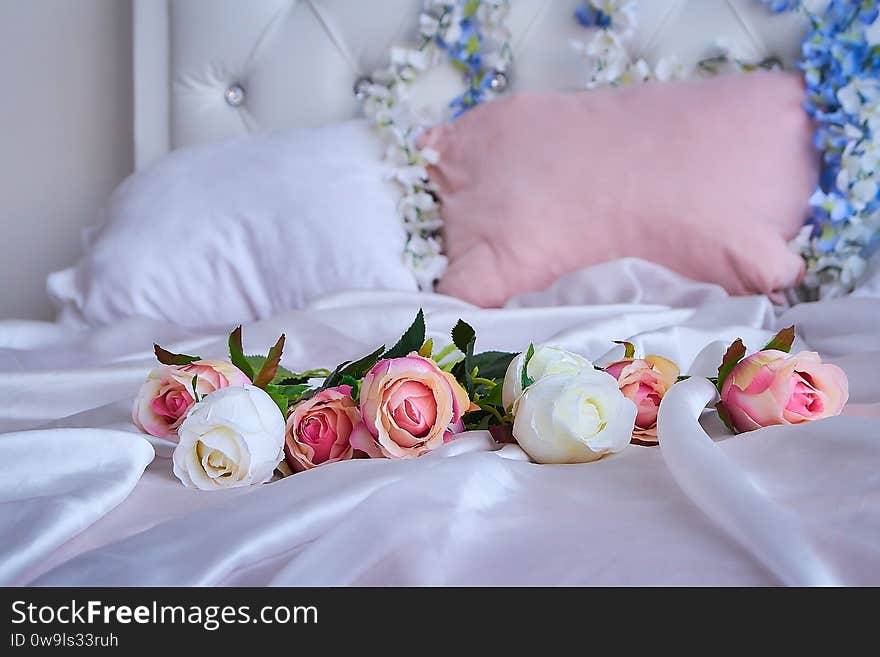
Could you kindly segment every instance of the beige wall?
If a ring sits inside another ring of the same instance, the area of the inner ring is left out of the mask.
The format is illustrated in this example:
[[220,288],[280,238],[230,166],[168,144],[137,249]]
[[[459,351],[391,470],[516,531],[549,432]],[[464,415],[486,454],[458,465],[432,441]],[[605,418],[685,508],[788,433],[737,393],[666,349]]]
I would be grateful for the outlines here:
[[100,208],[113,188],[132,170],[131,0],[0,0],[0,229],[0,318],[50,318],[52,313],[44,288],[47,273],[74,263],[80,254],[80,228],[98,221]]

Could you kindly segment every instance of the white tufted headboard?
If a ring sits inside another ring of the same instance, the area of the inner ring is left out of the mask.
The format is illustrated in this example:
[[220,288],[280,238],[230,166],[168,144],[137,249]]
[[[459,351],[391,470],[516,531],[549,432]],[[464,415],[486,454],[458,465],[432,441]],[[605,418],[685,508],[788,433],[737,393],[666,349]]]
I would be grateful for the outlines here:
[[[352,89],[357,79],[385,65],[390,46],[413,42],[423,0],[134,0],[135,152],[138,169],[170,150],[191,144],[266,129],[314,125],[351,118],[360,110]],[[757,0],[640,0],[637,31],[631,41],[633,53],[653,64],[661,57],[674,54],[687,64],[709,55],[715,42],[724,39],[735,51],[756,60],[775,55],[788,64],[796,58],[806,26],[799,14],[773,14]],[[570,40],[585,34],[572,16],[579,0],[512,0],[511,18],[514,58],[510,87],[575,89],[583,85],[583,63],[571,49]],[[440,72],[423,81],[425,103],[451,99],[455,77]]]

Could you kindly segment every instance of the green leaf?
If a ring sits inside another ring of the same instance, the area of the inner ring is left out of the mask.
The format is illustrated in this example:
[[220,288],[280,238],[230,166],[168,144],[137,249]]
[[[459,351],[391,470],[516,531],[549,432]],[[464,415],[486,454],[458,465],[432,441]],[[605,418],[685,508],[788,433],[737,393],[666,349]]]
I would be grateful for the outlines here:
[[[277,369],[276,375],[272,382],[274,384],[279,384],[285,381],[290,384],[305,382],[308,377],[304,378],[300,374],[293,372],[279,365]],[[244,357],[250,365],[253,371],[257,372],[260,371],[268,359],[266,356],[256,355],[248,355]]]
[[343,377],[349,377],[355,379],[361,379],[378,361],[384,349],[384,344],[380,348],[356,361],[350,363],[344,366],[338,373]]
[[372,368],[382,355],[384,349],[384,345],[373,352],[353,362],[346,361],[337,366],[335,370],[328,375],[321,386],[310,394],[310,396],[316,392],[340,385],[346,376],[356,380],[360,379]]
[[154,344],[154,352],[159,362],[166,365],[187,365],[202,359],[199,357],[173,353],[164,349],[157,344]]
[[473,364],[473,352],[476,338],[474,337],[467,345],[463,362],[465,388],[470,399],[474,399],[475,390],[474,375],[475,377],[478,370]]
[[330,375],[330,370],[323,368],[309,370],[302,372],[292,372],[284,368],[279,366],[278,372],[273,383],[280,385],[289,385],[306,384],[312,379],[320,378],[324,379]]
[[472,359],[472,365],[478,368],[480,377],[494,380],[503,379],[511,362],[518,354],[510,352],[492,351],[487,351],[474,355]]
[[720,365],[718,371],[718,378],[717,387],[720,392],[727,377],[735,366],[746,354],[746,349],[742,339],[737,338],[730,346],[726,352]]
[[485,414],[478,424],[474,429],[479,430],[487,431],[491,424],[493,419],[493,415],[489,414]]
[[470,56],[477,52],[480,46],[480,41],[477,35],[475,34],[470,37],[466,43],[466,55]]
[[478,402],[481,408],[488,407],[493,407],[501,409],[502,415],[504,411],[502,398],[503,388],[503,383],[499,382],[495,386],[488,390],[486,394]]
[[629,359],[633,358],[635,354],[635,349],[634,345],[630,342],[626,341],[612,341],[616,344],[622,345],[625,347],[625,351],[624,358]]
[[476,12],[480,5],[480,0],[469,0],[464,6],[463,11],[464,18],[468,18]]
[[200,402],[200,397],[197,390],[198,374],[195,374],[191,381],[191,385],[193,393],[193,398],[196,403]]
[[761,350],[777,350],[789,353],[795,338],[795,333],[794,326],[790,326],[779,331]]
[[471,340],[475,340],[476,334],[472,326],[460,319],[458,321],[452,330],[451,336],[454,344],[462,353],[465,353],[468,344]]
[[424,314],[421,308],[413,323],[394,346],[382,355],[382,359],[387,359],[404,357],[413,352],[417,352],[425,342],[425,331],[426,333]]
[[266,392],[270,394],[283,395],[288,399],[288,405],[292,404],[298,401],[305,393],[310,391],[310,386],[305,384],[289,385],[281,385],[271,384],[266,387]]
[[719,416],[722,421],[728,429],[737,434],[737,432],[733,424],[728,410],[724,404],[718,401],[715,406]]
[[451,61],[452,66],[460,72],[466,74],[470,72],[468,66],[459,60],[456,59]]
[[265,389],[275,378],[283,351],[286,336],[282,334],[276,343],[270,350],[267,359],[253,380],[253,384],[257,387]]
[[421,356],[425,358],[431,358],[433,353],[433,340],[430,338],[428,338],[419,350],[418,353]]
[[315,391],[305,384],[287,385],[268,384],[265,388],[265,390],[282,411],[286,420],[289,408],[293,405],[313,395]]
[[268,360],[266,356],[258,355],[245,355],[244,358],[247,362],[251,368],[252,372],[259,372],[262,368],[266,362]]
[[493,423],[494,417],[491,413],[480,410],[469,413],[464,416],[464,422],[465,430],[469,431],[476,430],[488,430],[490,425]]
[[432,359],[439,365],[444,363],[442,362],[453,353],[457,348],[454,344],[450,344],[442,349],[437,353],[432,355]]
[[274,383],[270,383],[266,388],[266,390],[273,390],[273,391],[283,395],[287,395],[290,399],[294,401],[300,398],[305,393],[309,391],[312,388],[304,383],[299,383],[292,386],[286,386],[278,385]]
[[352,362],[350,361],[346,361],[337,366],[337,367],[324,381],[320,388],[316,389],[314,392],[334,387],[340,383],[342,379],[342,370]]
[[240,325],[230,333],[228,344],[231,362],[253,382],[254,377],[254,371],[250,364],[245,357],[242,346],[242,328]]
[[521,381],[522,389],[524,390],[534,382],[528,375],[528,365],[535,352],[534,346],[531,342],[526,353],[521,373]]
[[285,420],[287,419],[289,404],[289,400],[287,396],[282,393],[276,392],[269,388],[266,391],[279,408]]
[[475,385],[473,380],[475,367],[474,358],[474,350],[476,339],[475,329],[462,320],[458,320],[452,331],[452,338],[455,345],[464,355],[464,359],[453,367],[452,372],[461,385],[466,389],[470,398],[474,399]]

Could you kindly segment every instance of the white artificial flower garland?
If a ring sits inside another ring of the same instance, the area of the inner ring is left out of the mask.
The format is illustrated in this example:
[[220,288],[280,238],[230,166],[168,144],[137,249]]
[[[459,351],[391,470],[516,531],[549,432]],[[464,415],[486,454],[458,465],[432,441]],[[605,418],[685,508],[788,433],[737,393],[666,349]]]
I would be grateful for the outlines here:
[[684,79],[697,75],[709,76],[724,72],[748,72],[761,69],[767,70],[781,67],[781,62],[773,58],[751,63],[743,56],[733,51],[730,45],[722,40],[717,43],[717,54],[701,61],[693,68],[687,67],[675,56],[661,58],[653,68],[642,58],[633,60],[627,50],[625,41],[633,32],[637,24],[637,0],[588,0],[580,5],[575,15],[579,23],[590,30],[587,41],[573,40],[570,45],[582,55],[586,63],[586,88],[591,89],[603,86],[616,86],[652,80],[661,81]]
[[505,74],[511,61],[510,34],[505,24],[511,0],[425,0],[423,12],[420,16],[420,45],[414,49],[392,48],[389,66],[360,82],[357,91],[362,97],[365,114],[375,124],[386,147],[385,160],[395,168],[394,179],[403,192],[399,207],[407,235],[404,258],[422,290],[431,290],[446,268],[438,203],[428,179],[427,167],[437,161],[437,153],[427,148],[418,148],[417,142],[424,129],[447,117],[415,115],[410,102],[412,85],[424,72],[441,62],[449,60],[463,74],[467,87],[466,91],[450,103],[449,114],[455,116],[503,91],[506,86]]

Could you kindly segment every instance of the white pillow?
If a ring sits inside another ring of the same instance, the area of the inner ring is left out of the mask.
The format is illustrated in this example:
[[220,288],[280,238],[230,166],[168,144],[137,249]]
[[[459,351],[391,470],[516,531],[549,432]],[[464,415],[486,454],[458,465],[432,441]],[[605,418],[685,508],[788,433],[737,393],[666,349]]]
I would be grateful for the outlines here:
[[270,316],[303,305],[315,297],[347,289],[372,288],[417,291],[417,282],[401,259],[406,237],[396,207],[399,198],[381,156],[382,147],[364,120],[316,128],[264,133],[175,151],[151,167],[131,176],[114,192],[109,203],[107,223],[97,235],[90,250],[76,267],[49,275],[48,292],[60,309],[59,320],[68,323],[99,325],[137,315],[194,327],[227,325]]

